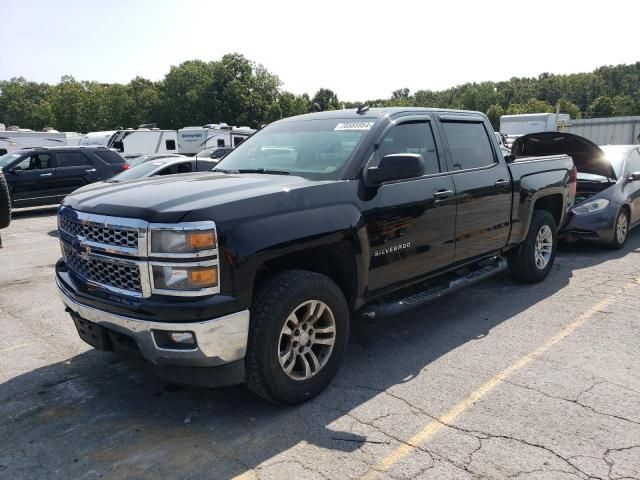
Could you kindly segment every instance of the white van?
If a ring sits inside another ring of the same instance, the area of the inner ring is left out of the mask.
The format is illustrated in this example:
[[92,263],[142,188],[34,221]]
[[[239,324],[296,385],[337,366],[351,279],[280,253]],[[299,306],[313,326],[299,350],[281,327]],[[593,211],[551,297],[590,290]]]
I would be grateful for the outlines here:
[[130,129],[126,130],[117,130],[111,131],[91,132],[83,136],[79,142],[80,146],[100,145],[115,149],[124,157],[128,159],[134,158],[144,154],[167,153],[177,153],[177,132],[173,130],[147,129]]
[[220,124],[210,124],[199,127],[186,127],[178,130],[178,152],[185,155],[194,155],[207,148],[212,147],[236,147],[243,141],[257,131],[248,127],[236,127],[222,123]]

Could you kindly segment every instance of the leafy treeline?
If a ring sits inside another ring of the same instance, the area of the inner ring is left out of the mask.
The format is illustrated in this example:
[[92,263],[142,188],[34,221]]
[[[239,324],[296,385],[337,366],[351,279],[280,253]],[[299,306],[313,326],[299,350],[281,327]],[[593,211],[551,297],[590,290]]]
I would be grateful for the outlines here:
[[143,123],[156,123],[163,128],[180,128],[185,126],[224,122],[234,125],[248,125],[254,127],[281,118],[309,112],[354,107],[360,103],[375,106],[423,106],[474,110],[486,112],[496,127],[502,114],[553,112],[558,102],[562,112],[568,113],[574,118],[640,114],[640,62],[630,65],[604,66],[592,72],[566,75],[542,74],[536,78],[515,78],[500,82],[468,83],[441,91],[419,90],[414,93],[405,88],[394,91],[390,98],[364,100],[357,102],[340,102],[334,91],[322,88],[314,96],[293,94],[283,90],[278,77],[240,54],[228,54],[217,62],[189,61],[172,67],[163,80],[156,82],[137,77],[125,85],[80,81],[65,75],[57,85],[32,82],[19,78],[0,82],[0,122],[38,130],[49,126],[62,131],[91,131],[136,126]]

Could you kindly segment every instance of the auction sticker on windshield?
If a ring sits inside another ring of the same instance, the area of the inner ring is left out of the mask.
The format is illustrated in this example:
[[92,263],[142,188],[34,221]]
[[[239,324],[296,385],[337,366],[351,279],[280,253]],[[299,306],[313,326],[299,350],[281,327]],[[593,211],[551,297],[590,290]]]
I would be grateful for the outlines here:
[[337,124],[334,130],[367,130],[371,129],[375,122],[342,122]]

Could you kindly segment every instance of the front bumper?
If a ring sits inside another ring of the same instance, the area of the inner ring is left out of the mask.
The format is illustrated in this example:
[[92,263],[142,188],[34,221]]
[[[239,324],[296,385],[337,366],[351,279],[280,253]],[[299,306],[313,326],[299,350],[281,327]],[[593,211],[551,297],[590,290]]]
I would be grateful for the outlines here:
[[[249,309],[210,320],[186,323],[170,323],[149,321],[107,312],[79,303],[70,296],[57,280],[58,288],[63,302],[78,325],[79,319],[104,328],[109,331],[121,334],[132,340],[133,346],[148,363],[160,367],[217,367],[244,359],[246,351],[249,325]],[[158,332],[191,332],[196,340],[196,345],[191,349],[169,348],[157,344]]]
[[570,220],[561,233],[564,238],[579,240],[584,240],[607,243],[613,241],[613,230],[617,212],[617,208],[608,207],[602,211],[591,214],[583,215],[577,215],[573,214]]

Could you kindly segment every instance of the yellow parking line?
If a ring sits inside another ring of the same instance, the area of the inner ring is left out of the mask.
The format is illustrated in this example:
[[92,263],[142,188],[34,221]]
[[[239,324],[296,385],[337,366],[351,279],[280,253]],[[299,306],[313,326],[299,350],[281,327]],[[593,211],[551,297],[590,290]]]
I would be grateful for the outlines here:
[[24,343],[26,344],[13,345],[15,346],[4,348],[5,349],[0,349],[0,353],[7,353],[18,349],[23,348],[29,345],[30,344]]
[[[516,371],[528,365],[581,326],[597,313],[611,304],[617,299],[617,295],[606,298],[584,312],[570,324],[548,340],[542,345],[523,356],[515,363],[501,371],[440,417],[430,422],[426,426],[378,463],[375,467],[361,478],[369,480],[376,478],[379,473],[386,472],[394,465],[409,455],[420,445],[424,443],[445,427],[449,425],[467,409],[490,392]],[[623,287],[623,291],[640,283],[640,278],[638,278]]]

